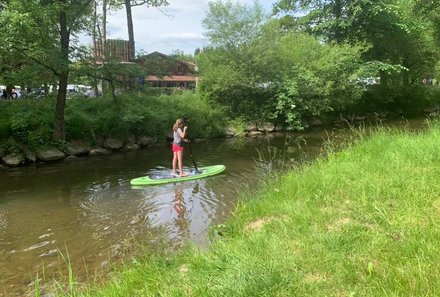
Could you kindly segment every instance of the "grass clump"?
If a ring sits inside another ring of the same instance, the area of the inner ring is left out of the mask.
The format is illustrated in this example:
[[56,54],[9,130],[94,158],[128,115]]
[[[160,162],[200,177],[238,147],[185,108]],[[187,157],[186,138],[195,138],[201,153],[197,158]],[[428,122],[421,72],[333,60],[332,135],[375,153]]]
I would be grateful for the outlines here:
[[205,252],[190,247],[178,254],[167,254],[139,259],[114,276],[104,287],[89,288],[75,296],[365,296],[440,296],[440,272],[437,265],[440,261],[440,197],[440,153],[438,147],[440,140],[440,124],[434,123],[428,131],[420,134],[382,130],[344,151],[332,153],[301,169],[276,178],[261,189],[259,193],[242,203],[222,230],[223,235]]

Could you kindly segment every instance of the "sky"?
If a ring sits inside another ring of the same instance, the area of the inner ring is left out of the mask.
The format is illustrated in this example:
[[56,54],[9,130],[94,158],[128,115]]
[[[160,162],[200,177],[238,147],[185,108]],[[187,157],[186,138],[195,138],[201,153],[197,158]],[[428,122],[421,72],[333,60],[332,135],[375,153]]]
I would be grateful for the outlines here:
[[[150,53],[156,51],[166,54],[171,54],[177,50],[182,51],[187,54],[193,54],[196,49],[207,45],[207,41],[203,37],[204,30],[202,26],[202,21],[205,17],[207,13],[209,0],[168,0],[169,6],[160,8],[167,14],[162,13],[156,8],[143,6],[133,7],[132,11],[133,17],[135,42],[136,52],[142,51],[146,53]],[[107,33],[107,39],[123,39],[128,40],[127,25],[125,9],[115,12],[110,12],[108,16]],[[258,2],[269,12],[272,5],[277,0],[259,0]],[[255,0],[232,0],[248,5],[252,5]]]

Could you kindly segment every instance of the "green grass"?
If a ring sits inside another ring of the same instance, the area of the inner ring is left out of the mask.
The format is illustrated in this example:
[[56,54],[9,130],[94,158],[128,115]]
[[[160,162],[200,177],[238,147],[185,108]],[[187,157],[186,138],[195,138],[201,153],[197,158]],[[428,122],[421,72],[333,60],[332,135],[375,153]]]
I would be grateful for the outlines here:
[[[167,96],[153,96],[133,94],[126,94],[115,99],[102,97],[96,98],[67,99],[65,113],[65,131],[66,141],[80,140],[94,144],[108,137],[117,138],[123,141],[142,136],[153,136],[159,141],[164,142],[177,118],[187,118],[191,138],[214,138],[224,135],[225,121],[225,114],[217,107],[207,103],[200,95],[189,92]],[[0,146],[7,154],[19,150],[14,142],[23,143],[33,149],[53,145],[52,137],[55,105],[56,101],[55,97],[50,97],[39,100],[29,99],[0,102]]]
[[273,178],[272,183],[267,183],[256,196],[249,197],[239,205],[227,224],[222,226],[222,235],[206,252],[190,247],[177,254],[171,253],[137,259],[112,276],[104,286],[89,287],[81,292],[76,292],[75,296],[322,296],[440,296],[440,290],[440,196],[440,124],[435,124],[428,131],[420,134],[380,130],[374,135],[344,150],[321,158],[297,171]]

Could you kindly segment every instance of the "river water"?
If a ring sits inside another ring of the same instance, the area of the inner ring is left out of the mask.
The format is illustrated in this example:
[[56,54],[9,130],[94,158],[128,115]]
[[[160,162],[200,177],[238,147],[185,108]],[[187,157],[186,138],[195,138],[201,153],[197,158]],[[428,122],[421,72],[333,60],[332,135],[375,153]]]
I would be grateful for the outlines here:
[[[226,164],[226,171],[218,176],[188,182],[146,187],[131,187],[130,179],[148,174],[152,171],[170,172],[171,152],[169,146],[157,145],[143,150],[96,157],[82,157],[75,161],[44,164],[0,171],[0,296],[25,296],[36,287],[36,279],[43,283],[53,280],[64,281],[68,274],[66,261],[69,261],[78,281],[87,283],[111,270],[111,264],[131,257],[138,250],[137,245],[142,244],[143,248],[153,252],[165,243],[171,248],[177,248],[187,241],[203,247],[209,244],[209,231],[212,226],[223,223],[245,191],[252,191],[261,178],[279,166],[312,159],[322,153],[324,143],[329,139],[336,142],[350,134],[349,129],[331,129],[314,132],[270,135],[270,137],[221,139],[194,143],[192,147],[194,158],[198,167],[219,164]],[[423,128],[423,118],[410,121],[397,121],[388,124],[393,127],[410,126],[415,129]],[[184,162],[188,171],[192,166],[191,158],[186,150]]]

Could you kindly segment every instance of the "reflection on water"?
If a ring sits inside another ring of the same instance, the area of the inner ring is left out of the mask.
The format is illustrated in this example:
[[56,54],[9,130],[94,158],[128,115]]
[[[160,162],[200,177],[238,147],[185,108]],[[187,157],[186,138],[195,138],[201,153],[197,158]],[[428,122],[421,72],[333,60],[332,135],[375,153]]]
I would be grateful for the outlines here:
[[[253,139],[241,138],[216,140],[193,144],[193,155],[199,167],[218,164],[226,164],[226,171],[220,175],[200,180],[146,187],[132,187],[128,181],[133,178],[149,174],[152,170],[170,170],[172,156],[166,146],[157,146],[144,150],[90,158],[81,158],[76,162],[39,165],[32,167],[0,171],[0,296],[23,296],[34,279],[44,271],[46,279],[60,279],[60,274],[67,275],[67,267],[59,254],[68,255],[79,281],[87,281],[95,272],[104,273],[109,270],[109,263],[129,257],[133,252],[134,242],[141,242],[154,252],[160,240],[168,240],[170,248],[177,248],[187,241],[203,246],[210,242],[208,234],[210,226],[224,222],[238,200],[242,191],[255,188],[256,183],[265,173],[299,160],[313,158],[321,152],[323,141],[330,136],[336,138],[345,135],[346,131],[321,131],[316,133],[290,134]],[[185,164],[192,166],[190,158],[186,155]]]

